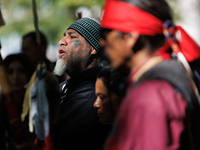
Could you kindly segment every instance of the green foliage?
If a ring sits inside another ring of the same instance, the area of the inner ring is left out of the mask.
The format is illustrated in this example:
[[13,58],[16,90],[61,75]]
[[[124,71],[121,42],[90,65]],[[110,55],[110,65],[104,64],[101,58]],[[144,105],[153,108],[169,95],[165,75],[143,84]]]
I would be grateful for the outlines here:
[[[48,41],[52,43],[53,44],[57,44],[59,40],[63,35],[64,31],[66,30],[68,26],[76,20],[75,11],[79,6],[85,6],[89,8],[90,8],[95,5],[99,5],[101,8],[105,0],[36,0],[39,23],[39,28],[47,37]],[[8,35],[14,32],[18,32],[21,36],[29,32],[35,30],[34,27],[32,7],[32,0],[0,0],[1,2],[2,13],[5,21],[6,25],[2,27],[0,27],[0,36]],[[179,12],[177,4],[177,0],[167,0],[170,4],[172,7],[175,20],[177,20],[181,19],[177,12]]]
[[[76,20],[75,12],[78,7],[81,6],[86,6],[90,8],[94,5],[98,5],[101,7],[103,4],[103,0],[36,0],[38,16],[39,28],[47,37],[48,41],[52,43],[53,44],[57,43],[59,40],[63,35],[68,26]],[[0,27],[0,36],[8,35],[14,32],[18,32],[21,36],[31,31],[35,30],[34,27],[33,17],[32,4],[32,0],[1,0],[1,9],[3,16],[4,20],[6,24],[5,26]]]
[[180,11],[181,8],[179,6],[178,0],[166,0],[170,6],[172,10],[173,18],[175,21],[178,21],[182,19],[180,15],[181,9]]

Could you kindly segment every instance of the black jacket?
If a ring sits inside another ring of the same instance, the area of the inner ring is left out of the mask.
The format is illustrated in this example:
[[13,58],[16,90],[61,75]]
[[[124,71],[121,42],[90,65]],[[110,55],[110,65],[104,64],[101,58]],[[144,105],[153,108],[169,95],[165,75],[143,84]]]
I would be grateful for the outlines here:
[[[99,69],[100,68],[92,68],[83,72],[77,76],[70,79],[60,84],[61,92],[61,102],[60,106],[59,115],[56,125],[54,127],[54,134],[53,138],[54,142],[54,146],[56,150],[66,149],[73,150],[79,149],[95,150],[102,149],[103,146],[109,132],[111,126],[99,124],[99,119],[97,114],[97,110],[93,106],[93,104],[96,99],[95,90],[95,83]],[[62,86],[66,84],[66,87]]]

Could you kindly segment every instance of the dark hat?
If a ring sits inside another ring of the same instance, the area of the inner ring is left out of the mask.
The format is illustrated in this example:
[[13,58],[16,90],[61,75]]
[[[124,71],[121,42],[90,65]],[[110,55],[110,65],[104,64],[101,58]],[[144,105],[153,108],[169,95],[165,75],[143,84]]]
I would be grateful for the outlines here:
[[87,17],[80,19],[74,22],[68,29],[73,29],[75,30],[85,38],[90,44],[98,53],[104,60],[104,58],[102,48],[99,43],[99,40],[101,36],[100,29],[101,31],[101,27],[100,24],[96,21],[94,20],[96,19],[89,18],[85,18]]

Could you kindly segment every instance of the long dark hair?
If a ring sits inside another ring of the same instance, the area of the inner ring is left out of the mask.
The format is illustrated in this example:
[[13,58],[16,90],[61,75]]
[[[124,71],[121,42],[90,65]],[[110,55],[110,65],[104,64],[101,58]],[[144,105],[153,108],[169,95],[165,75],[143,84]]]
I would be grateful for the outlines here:
[[[172,12],[171,9],[168,4],[165,0],[119,0],[126,2],[135,6],[153,15],[162,21],[171,20],[171,21],[173,20],[172,16]],[[143,48],[147,43],[150,49],[150,53],[155,51],[156,50],[160,47],[164,45],[165,41],[165,38],[163,34],[159,34],[154,36],[144,35],[140,35],[134,47],[133,46],[133,51],[136,52]]]
[[125,94],[126,80],[126,79],[128,75],[128,73],[122,72],[118,72],[113,70],[110,66],[111,65],[106,65],[108,66],[103,67],[100,71],[97,77],[97,78],[101,78],[103,82],[103,83],[108,89],[109,92],[114,92],[120,100],[121,99],[123,98]]

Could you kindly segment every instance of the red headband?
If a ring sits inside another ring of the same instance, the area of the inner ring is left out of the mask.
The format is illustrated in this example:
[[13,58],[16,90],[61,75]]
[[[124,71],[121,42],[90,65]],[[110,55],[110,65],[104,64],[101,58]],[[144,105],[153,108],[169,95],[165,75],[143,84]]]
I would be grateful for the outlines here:
[[[101,27],[116,30],[127,33],[130,33],[135,31],[142,35],[150,35],[163,34],[163,30],[170,33],[171,32],[171,28],[167,31],[163,29],[163,23],[162,21],[151,14],[145,11],[138,8],[137,7],[126,2],[121,1],[117,0],[106,0],[105,6],[104,7],[104,11],[101,23]],[[174,43],[178,45],[178,46],[175,50],[172,46],[174,52],[176,53],[180,52],[185,56],[186,60],[190,62],[195,60],[196,59],[200,58],[200,48],[187,33],[180,27],[175,27],[174,31],[173,38],[175,38],[175,34],[177,30],[179,31],[181,36],[179,41],[175,40],[173,41],[172,42],[171,37],[167,37],[168,40],[167,40],[170,46]],[[163,46],[160,51],[164,52],[166,51],[168,46],[166,44],[164,48]]]
[[162,26],[163,22],[154,16],[149,13],[138,8],[132,5],[125,2],[112,0],[107,0],[105,5],[104,8],[104,12],[103,17],[101,23],[102,27],[107,28],[109,28],[127,33],[132,33],[130,32],[136,31],[140,34],[147,35],[152,35],[161,34],[163,33]]

